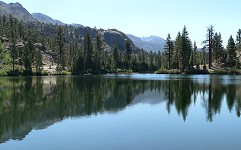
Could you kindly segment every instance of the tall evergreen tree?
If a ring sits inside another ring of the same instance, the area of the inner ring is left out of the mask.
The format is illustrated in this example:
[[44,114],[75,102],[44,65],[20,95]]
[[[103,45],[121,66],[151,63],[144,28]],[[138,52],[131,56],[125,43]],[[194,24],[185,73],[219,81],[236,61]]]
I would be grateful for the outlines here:
[[101,61],[102,57],[101,55],[102,53],[102,45],[101,36],[99,34],[96,36],[95,47],[95,53],[94,51],[95,55],[94,53],[95,59],[94,58],[95,63],[95,67],[96,71],[100,71],[101,67],[101,63],[102,59]]
[[131,69],[131,65],[132,53],[132,49],[129,41],[126,41],[126,46],[125,44],[126,53],[125,51],[126,55],[125,53],[126,57],[125,55],[127,65],[127,69]]
[[237,52],[241,52],[241,29],[239,29],[237,33],[236,41],[237,45],[236,43],[237,47],[235,48],[237,48]]
[[173,51],[173,42],[171,41],[171,37],[169,33],[166,40],[166,43],[164,49],[167,56],[168,64],[168,68],[170,71],[171,67],[171,57],[173,54],[172,55]]
[[35,65],[36,71],[36,73],[41,73],[42,67],[43,66],[42,59],[42,55],[40,50],[37,50],[36,53],[36,57],[35,55],[36,59]]
[[231,35],[228,41],[227,48],[227,65],[230,67],[234,67],[236,64],[236,60],[237,62],[236,57],[236,46],[234,40],[232,36]]
[[197,56],[198,58],[198,52],[196,43],[194,40],[193,51],[193,63],[194,65],[198,65]]
[[17,57],[17,53],[16,40],[16,31],[15,33],[16,24],[13,17],[12,16],[11,14],[9,17],[10,29],[10,33],[11,49],[12,65],[12,69],[14,72],[15,68],[15,61]]
[[181,46],[180,53],[181,59],[180,61],[181,69],[185,69],[185,68],[189,67],[190,64],[189,63],[190,58],[192,49],[191,42],[188,36],[188,32],[185,26],[184,26],[181,37]]
[[33,59],[32,56],[33,46],[30,40],[29,40],[27,44],[25,44],[23,53],[23,57],[22,57],[25,69],[25,73],[28,74],[32,74],[32,63]]
[[201,54],[202,60],[201,58],[202,61],[204,71],[206,68],[206,59],[207,55],[206,51],[206,47],[205,45],[202,49],[202,56]]
[[223,54],[222,38],[220,32],[219,34],[217,33],[216,32],[213,38],[213,60],[217,63],[221,63]]
[[57,52],[58,54],[57,67],[57,71],[62,71],[64,68],[64,61],[65,59],[64,54],[65,56],[64,47],[64,37],[63,28],[60,26],[58,26],[57,35],[57,42],[58,48]]
[[113,67],[116,72],[117,70],[118,65],[119,61],[118,63],[119,59],[119,56],[117,47],[115,44],[113,51]]
[[173,60],[172,60],[174,65],[173,67],[174,69],[178,69],[180,68],[180,64],[183,59],[182,57],[183,57],[181,54],[181,34],[179,31],[178,33],[174,43],[174,49],[173,56]]
[[94,69],[93,56],[93,48],[91,39],[89,34],[88,31],[85,35],[83,46],[84,64],[84,72],[90,73],[89,72],[89,71]]
[[213,49],[213,41],[214,31],[213,27],[214,29],[213,25],[210,25],[207,29],[207,36],[206,34],[207,40],[206,41],[208,50],[209,58],[209,68],[213,67],[212,66],[212,63],[213,59],[212,61]]
[[157,69],[160,69],[162,64],[161,63],[161,53],[162,52],[158,51],[157,58]]

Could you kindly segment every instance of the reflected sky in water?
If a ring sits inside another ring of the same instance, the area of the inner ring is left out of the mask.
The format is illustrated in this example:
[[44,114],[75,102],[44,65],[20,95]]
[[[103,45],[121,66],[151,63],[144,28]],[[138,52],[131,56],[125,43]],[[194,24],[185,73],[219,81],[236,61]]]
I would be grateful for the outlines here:
[[118,75],[75,77],[52,77],[12,78],[0,78],[0,143],[0,149],[3,150],[28,150],[57,149],[61,150],[74,149],[104,149],[109,150],[118,149],[137,150],[152,149],[226,149],[240,149],[241,129],[240,113],[241,107],[241,77],[239,76],[181,75],[145,75],[135,74],[133,75]]

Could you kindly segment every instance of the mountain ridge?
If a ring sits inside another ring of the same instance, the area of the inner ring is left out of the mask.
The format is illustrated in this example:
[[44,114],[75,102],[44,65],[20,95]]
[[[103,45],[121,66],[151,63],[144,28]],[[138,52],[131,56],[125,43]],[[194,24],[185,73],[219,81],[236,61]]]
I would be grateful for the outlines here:
[[59,20],[54,19],[42,13],[32,13],[32,15],[31,13],[32,17],[40,22],[49,24],[50,23],[60,25],[65,25],[65,23],[64,23]]
[[165,44],[165,40],[163,38],[156,36],[152,35],[149,37],[138,37],[131,34],[126,34],[133,42],[135,46],[141,49],[143,49],[147,51],[152,51],[154,52],[163,51],[164,46]]

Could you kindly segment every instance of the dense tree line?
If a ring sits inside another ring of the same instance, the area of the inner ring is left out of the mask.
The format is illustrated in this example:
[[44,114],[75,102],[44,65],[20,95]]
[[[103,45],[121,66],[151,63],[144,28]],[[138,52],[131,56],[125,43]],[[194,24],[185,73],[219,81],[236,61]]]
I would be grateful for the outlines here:
[[[108,47],[103,40],[103,36],[97,32],[95,37],[90,28],[85,31],[84,36],[80,36],[80,32],[78,27],[68,26],[61,26],[36,22],[26,22],[20,21],[10,15],[11,16],[4,16],[0,17],[0,25],[1,29],[0,34],[2,43],[9,45],[6,50],[1,51],[2,56],[10,56],[11,59],[6,59],[9,61],[2,61],[6,58],[1,58],[0,62],[3,65],[7,65],[12,64],[12,71],[18,70],[16,69],[16,65],[24,68],[24,72],[27,74],[32,74],[34,69],[38,73],[40,73],[43,65],[42,54],[46,52],[42,50],[38,50],[35,45],[41,43],[46,49],[50,49],[53,53],[53,63],[56,63],[56,70],[59,74],[64,70],[70,71],[73,74],[100,73],[127,71],[154,71],[161,67],[160,57],[161,59],[161,53],[146,52],[142,49],[138,49],[127,39],[124,41],[125,45],[124,50],[119,49],[119,43],[117,43],[112,47]],[[7,55],[3,55],[4,51],[10,54]]]
[[[205,69],[207,63],[210,69],[215,63],[215,66],[234,68],[239,68],[240,66],[238,54],[241,50],[241,30],[239,29],[237,33],[236,40],[231,36],[228,42],[226,49],[224,48],[221,33],[215,33],[213,25],[207,28],[206,40],[203,43],[204,45],[202,49],[198,49],[196,42],[192,42],[190,38],[186,27],[184,26],[183,30],[177,34],[175,40],[172,40],[171,35],[168,34],[163,52],[148,52],[142,49],[138,49],[127,39],[123,41],[125,46],[122,50],[119,43],[117,43],[111,47],[104,42],[103,37],[99,32],[92,32],[90,27],[82,31],[81,28],[65,25],[67,26],[61,26],[36,22],[26,22],[20,21],[10,15],[0,17],[0,35],[1,39],[0,48],[0,69],[4,66],[12,66],[10,72],[14,73],[22,67],[24,74],[41,73],[43,64],[43,55],[48,50],[52,51],[51,55],[53,59],[51,63],[56,64],[56,70],[58,74],[65,70],[75,74],[99,73],[130,72],[144,72],[151,71],[153,72],[161,68],[166,69],[178,69],[183,71],[188,68]],[[36,48],[38,44],[42,45],[45,49]]]
[[239,69],[240,67],[239,57],[241,50],[241,29],[238,30],[236,38],[236,43],[232,36],[230,36],[226,49],[223,46],[223,42],[222,38],[221,33],[214,32],[214,28],[211,24],[211,26],[207,28],[206,40],[203,41],[203,48],[200,50],[197,49],[196,42],[192,43],[188,36],[188,32],[185,25],[181,34],[179,31],[175,40],[172,40],[170,34],[168,34],[164,50],[162,54],[162,59],[166,60],[162,66],[167,69],[181,69],[181,70],[193,68],[199,69],[201,64],[205,70],[207,66],[211,69],[215,63],[215,66],[232,68]]

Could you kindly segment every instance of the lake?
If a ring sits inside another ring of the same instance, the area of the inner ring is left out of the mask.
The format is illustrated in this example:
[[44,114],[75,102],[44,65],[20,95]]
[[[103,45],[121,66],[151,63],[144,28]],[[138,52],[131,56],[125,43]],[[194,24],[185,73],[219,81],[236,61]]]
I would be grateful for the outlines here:
[[93,150],[174,150],[178,149],[183,150],[198,150],[209,149],[228,150],[226,149],[239,150],[241,147],[241,121],[240,117],[241,107],[241,76],[194,75],[166,75],[144,74],[134,74],[130,75],[75,76],[20,77],[0,77],[0,150],[72,150],[76,149]]

